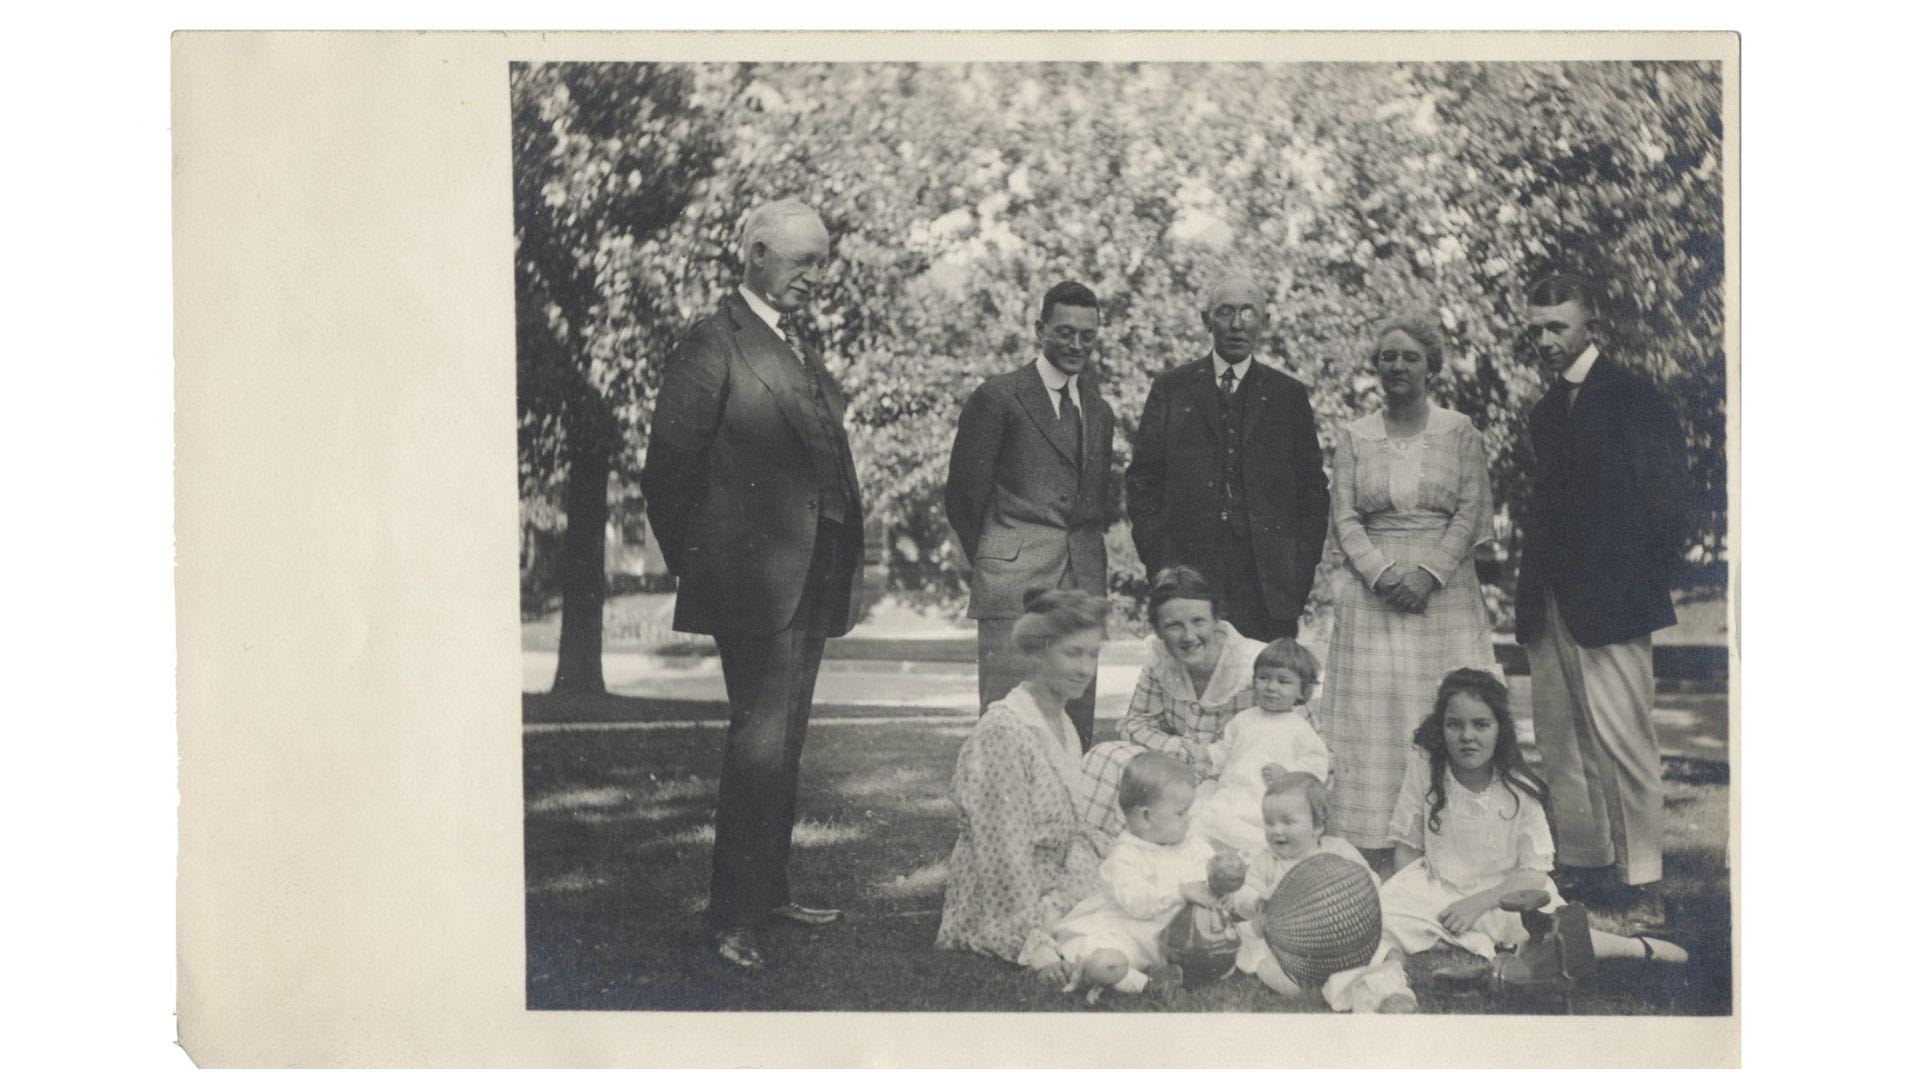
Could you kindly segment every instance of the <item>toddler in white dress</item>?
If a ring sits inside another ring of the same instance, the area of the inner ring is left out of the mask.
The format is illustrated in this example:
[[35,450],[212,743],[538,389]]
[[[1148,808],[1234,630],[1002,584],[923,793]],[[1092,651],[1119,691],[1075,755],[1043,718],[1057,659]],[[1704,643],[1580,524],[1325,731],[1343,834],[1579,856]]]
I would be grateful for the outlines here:
[[[1396,844],[1396,872],[1380,889],[1385,934],[1409,954],[1422,951],[1444,941],[1491,960],[1497,949],[1514,948],[1528,939],[1519,914],[1499,908],[1501,897],[1518,890],[1542,890],[1548,894],[1547,912],[1565,905],[1549,875],[1555,851],[1543,803],[1544,784],[1521,757],[1506,687],[1486,671],[1462,667],[1444,676],[1433,712],[1420,725],[1388,832]],[[1594,957],[1683,963],[1688,954],[1676,944],[1645,937],[1629,938],[1595,930],[1591,934]]]
[[1158,980],[1167,991],[1177,988],[1181,977],[1166,962],[1160,936],[1182,906],[1193,902],[1225,911],[1226,901],[1209,890],[1207,878],[1216,853],[1206,839],[1188,829],[1197,780],[1185,763],[1153,751],[1134,756],[1121,776],[1118,801],[1126,819],[1126,831],[1116,838],[1099,871],[1101,890],[1078,903],[1048,934],[1032,937],[1019,960],[1046,980],[1069,992],[1086,987],[1090,1004],[1108,987],[1124,993],[1140,993]]
[[[1240,923],[1241,945],[1235,967],[1258,977],[1264,985],[1290,998],[1307,998],[1314,992],[1295,983],[1283,970],[1266,941],[1263,928],[1268,902],[1288,872],[1305,860],[1318,854],[1332,854],[1365,868],[1377,887],[1379,882],[1362,854],[1346,840],[1325,835],[1328,812],[1328,791],[1320,779],[1308,773],[1290,772],[1277,778],[1261,799],[1265,844],[1250,860],[1245,884],[1230,899],[1236,913],[1248,921]],[[1338,1012],[1417,1012],[1417,1002],[1406,977],[1401,954],[1384,935],[1368,966],[1333,973],[1318,990],[1331,1009]]]
[[1309,701],[1319,676],[1319,664],[1311,652],[1291,639],[1279,639],[1265,647],[1254,662],[1253,684],[1257,705],[1235,715],[1224,728],[1223,737],[1206,748],[1219,772],[1219,782],[1201,785],[1194,825],[1215,844],[1231,847],[1250,859],[1267,846],[1261,806],[1269,784],[1285,772],[1304,772],[1326,782],[1332,763],[1328,747],[1299,709]]

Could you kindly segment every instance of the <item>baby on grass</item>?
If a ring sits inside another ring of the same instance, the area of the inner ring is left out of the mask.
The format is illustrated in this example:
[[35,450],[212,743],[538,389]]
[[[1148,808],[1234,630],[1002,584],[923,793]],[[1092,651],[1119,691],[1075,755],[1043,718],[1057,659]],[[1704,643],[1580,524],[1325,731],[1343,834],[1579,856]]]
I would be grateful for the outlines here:
[[1261,807],[1270,782],[1287,772],[1309,773],[1324,783],[1330,775],[1331,757],[1327,745],[1298,709],[1309,701],[1318,679],[1319,664],[1311,652],[1291,639],[1279,639],[1265,647],[1255,660],[1253,677],[1256,705],[1235,715],[1225,727],[1222,738],[1208,746],[1208,752],[1219,771],[1219,782],[1201,785],[1194,825],[1210,840],[1238,850],[1250,858],[1267,846]]
[[1122,774],[1117,798],[1127,825],[1100,866],[1101,889],[1074,907],[1049,933],[1031,936],[1019,959],[1044,981],[1068,992],[1086,988],[1089,1003],[1095,1002],[1106,988],[1132,994],[1152,989],[1156,995],[1169,995],[1182,983],[1180,970],[1166,961],[1160,935],[1178,911],[1189,902],[1225,910],[1226,900],[1212,892],[1207,881],[1216,852],[1204,837],[1189,831],[1189,817],[1198,781],[1186,764],[1161,753],[1147,752],[1133,757]]
[[[1279,776],[1266,790],[1260,803],[1265,844],[1250,860],[1245,884],[1230,899],[1236,913],[1249,920],[1240,924],[1241,944],[1235,967],[1255,975],[1264,985],[1294,1000],[1312,996],[1313,988],[1300,986],[1284,972],[1263,935],[1269,900],[1289,871],[1311,856],[1330,853],[1365,868],[1377,889],[1380,883],[1359,851],[1345,840],[1325,835],[1328,812],[1327,790],[1320,780],[1311,774],[1291,772]],[[1417,1012],[1417,1003],[1406,978],[1401,953],[1384,936],[1369,965],[1332,974],[1318,992],[1336,1012]]]

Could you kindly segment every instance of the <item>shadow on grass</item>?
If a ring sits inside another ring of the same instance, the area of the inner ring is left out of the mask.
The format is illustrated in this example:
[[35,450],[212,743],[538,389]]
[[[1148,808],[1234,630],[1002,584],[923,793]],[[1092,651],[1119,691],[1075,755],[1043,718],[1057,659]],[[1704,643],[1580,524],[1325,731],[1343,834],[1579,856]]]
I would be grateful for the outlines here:
[[[818,727],[809,734],[800,780],[798,847],[792,870],[795,899],[844,907],[845,922],[816,930],[775,929],[766,936],[773,967],[745,977],[714,957],[705,920],[713,799],[724,736],[724,725],[530,730],[524,741],[527,1006],[537,1010],[795,1011],[1085,1011],[1075,998],[1045,989],[1019,969],[994,959],[934,949],[946,857],[954,842],[957,822],[946,791],[964,728],[956,724],[882,723]],[[1679,971],[1632,963],[1609,963],[1569,1001],[1511,1001],[1481,995],[1442,999],[1433,988],[1430,972],[1446,953],[1416,956],[1408,967],[1426,1012],[1572,1012],[1580,1014],[1724,1015],[1731,1006],[1730,923],[1725,862],[1725,788],[1669,780],[1667,790],[1700,826],[1681,851],[1669,842],[1670,911],[1696,961]],[[1186,991],[1173,1007],[1180,1012],[1300,1012],[1246,977]],[[1153,1011],[1151,1002],[1119,995],[1100,1011]],[[1680,776],[1712,775],[1682,764]]]

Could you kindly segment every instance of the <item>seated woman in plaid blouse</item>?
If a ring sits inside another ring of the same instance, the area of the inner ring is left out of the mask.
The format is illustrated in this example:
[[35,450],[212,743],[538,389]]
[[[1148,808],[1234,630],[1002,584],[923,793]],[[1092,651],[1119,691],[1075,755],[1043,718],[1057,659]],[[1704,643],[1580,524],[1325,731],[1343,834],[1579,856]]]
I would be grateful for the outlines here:
[[1229,718],[1256,704],[1252,686],[1254,661],[1265,644],[1246,638],[1222,619],[1222,600],[1199,572],[1188,566],[1171,566],[1156,575],[1148,596],[1148,617],[1154,633],[1128,712],[1119,729],[1122,741],[1097,743],[1084,756],[1081,816],[1095,834],[1111,838],[1121,831],[1126,821],[1117,801],[1120,776],[1135,755],[1151,749],[1185,762],[1203,779],[1218,776],[1207,747],[1219,738]]

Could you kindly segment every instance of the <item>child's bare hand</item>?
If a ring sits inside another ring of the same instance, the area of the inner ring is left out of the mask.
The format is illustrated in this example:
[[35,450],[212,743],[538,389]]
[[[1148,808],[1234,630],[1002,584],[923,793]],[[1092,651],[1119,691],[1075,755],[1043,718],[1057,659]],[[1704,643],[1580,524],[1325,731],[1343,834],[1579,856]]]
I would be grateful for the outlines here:
[[1213,894],[1205,881],[1184,882],[1180,887],[1180,897],[1188,903],[1219,910],[1221,906],[1221,900]]
[[1439,913],[1439,921],[1448,932],[1457,936],[1466,933],[1490,909],[1487,904],[1474,897],[1467,897],[1450,904]]
[[1051,989],[1067,989],[1073,970],[1072,965],[1063,960],[1035,970],[1035,977],[1044,985]]
[[1263,766],[1260,773],[1263,783],[1271,785],[1279,781],[1288,771],[1281,764],[1271,763]]

